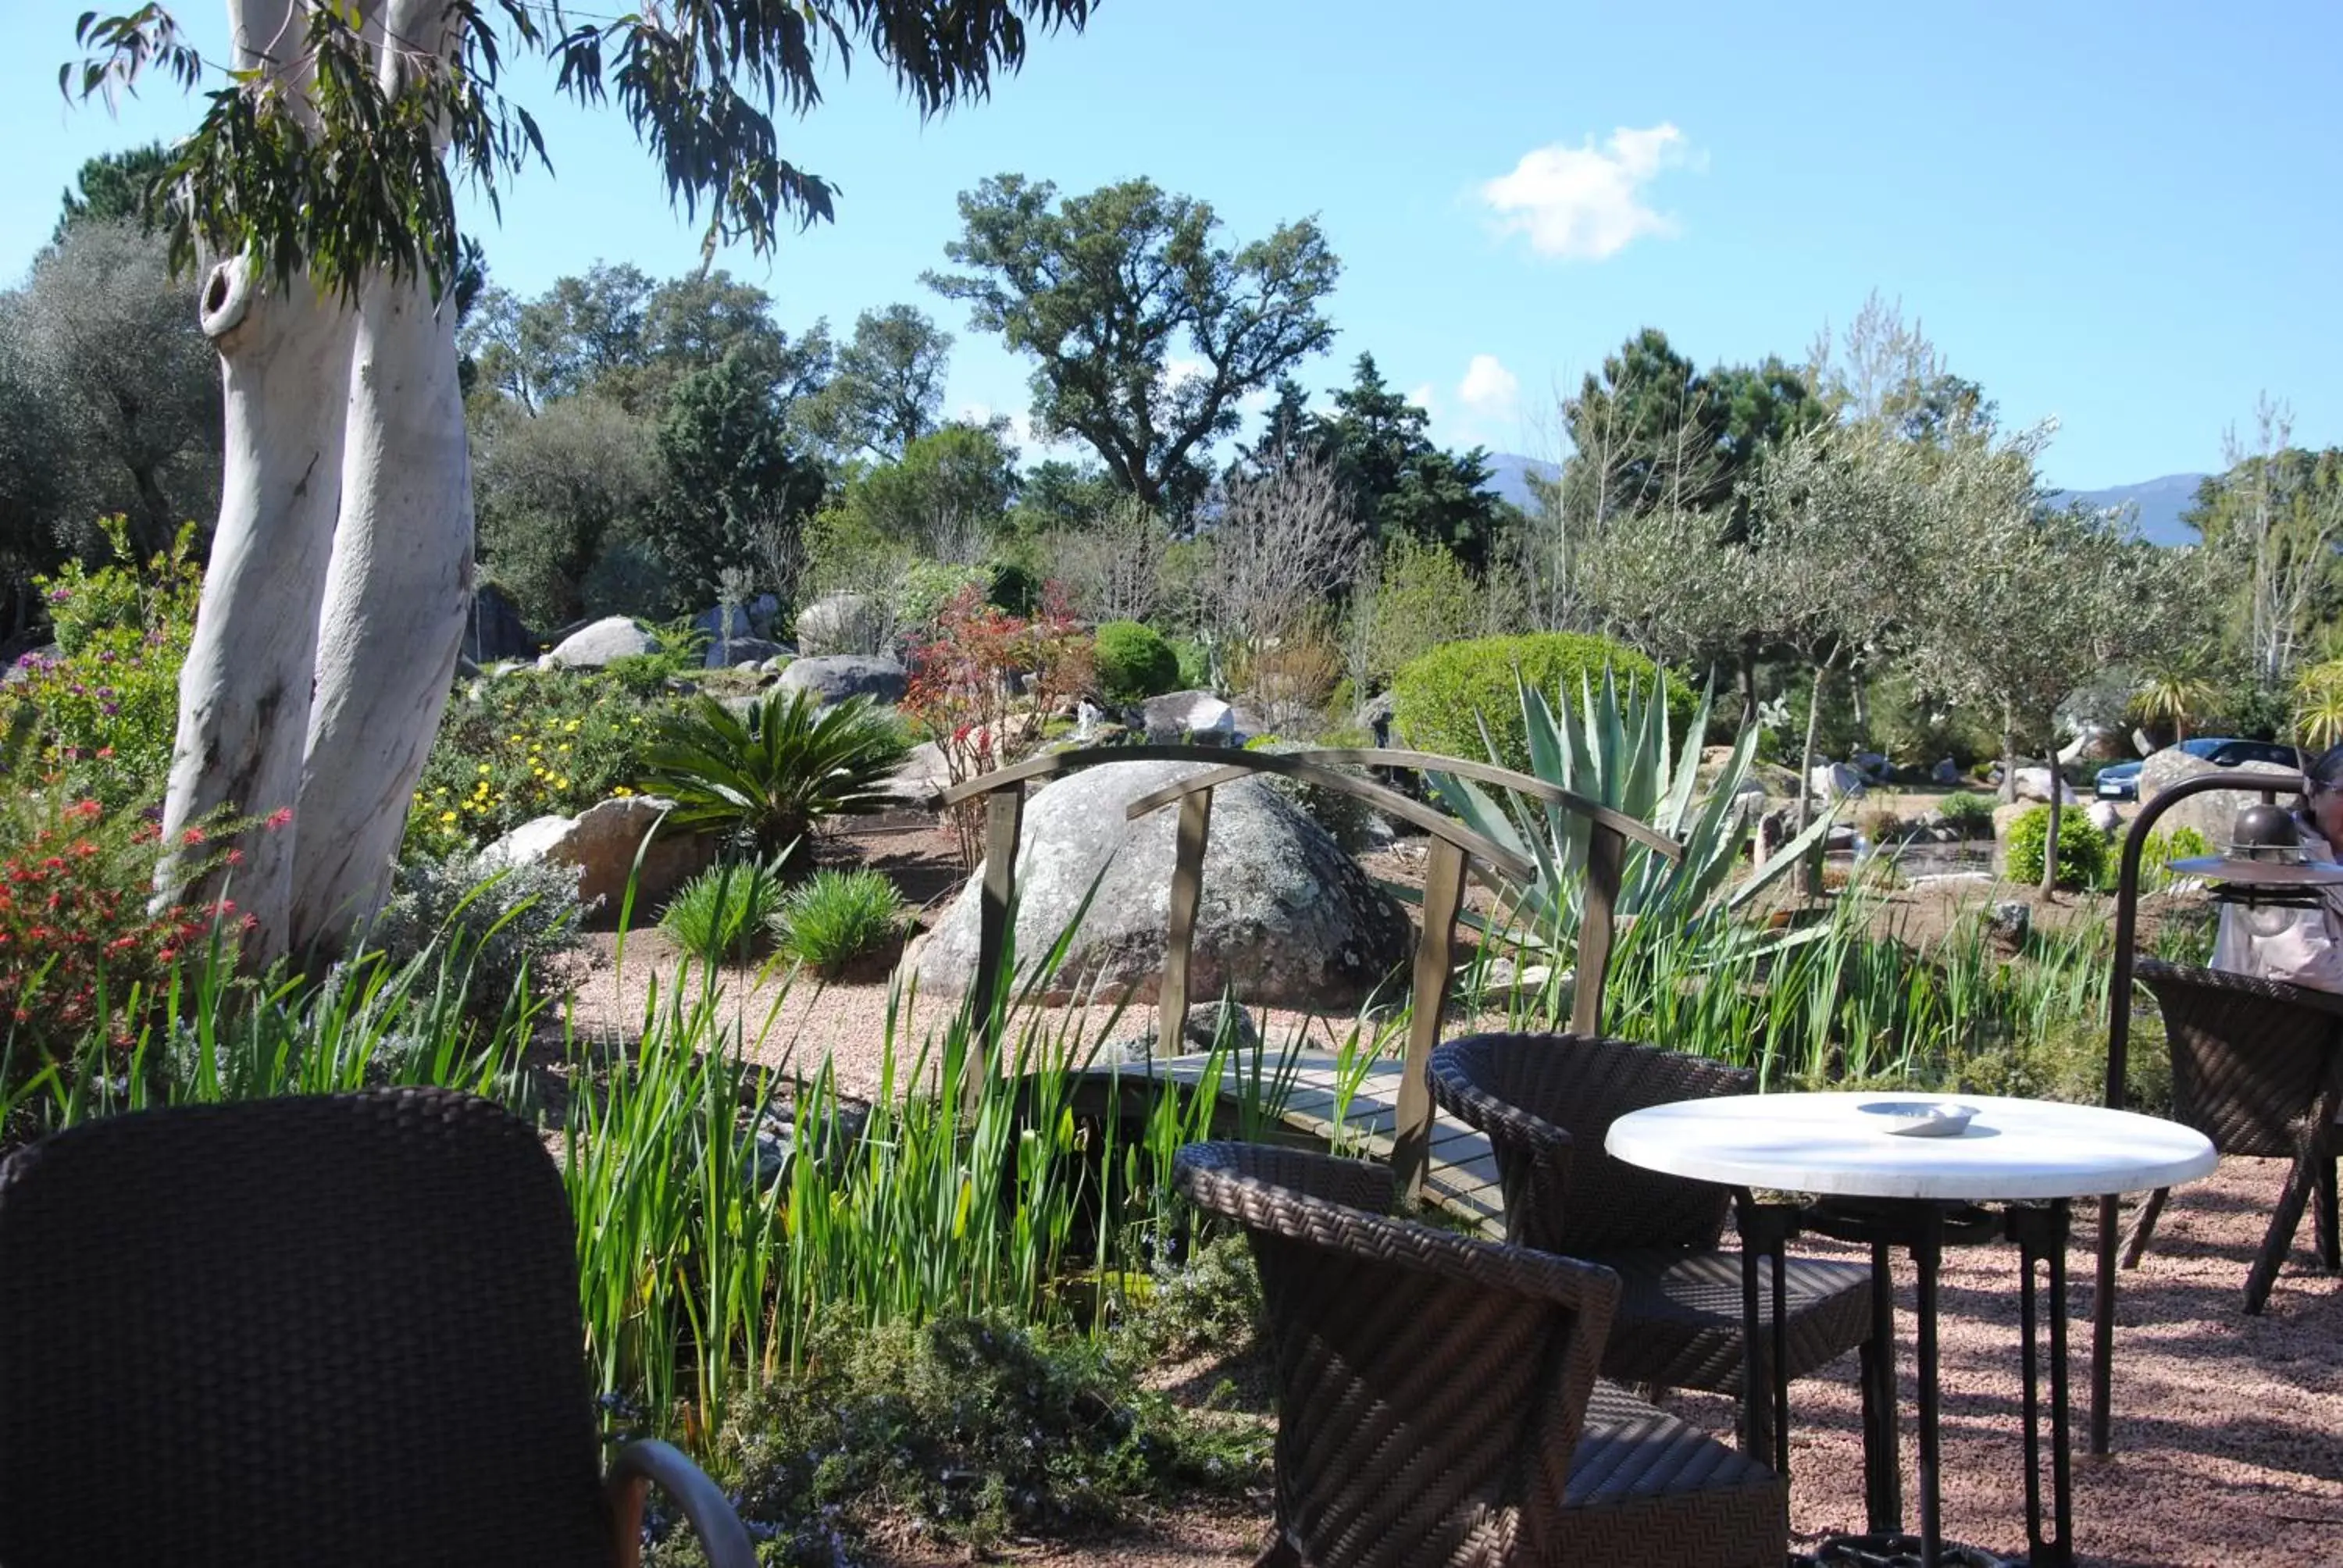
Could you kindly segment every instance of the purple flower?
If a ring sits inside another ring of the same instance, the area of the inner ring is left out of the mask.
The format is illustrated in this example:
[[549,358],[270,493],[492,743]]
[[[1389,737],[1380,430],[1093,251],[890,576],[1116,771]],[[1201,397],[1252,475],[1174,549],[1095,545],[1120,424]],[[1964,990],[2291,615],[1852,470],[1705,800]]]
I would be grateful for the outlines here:
[[117,703],[111,701],[107,701],[101,704],[101,711],[103,715],[110,717],[118,714],[119,707]]
[[102,686],[97,689],[96,695],[102,699],[110,699],[116,697],[116,693],[111,686]]
[[111,648],[101,650],[98,657],[101,663],[111,664],[116,662],[116,655]]
[[73,595],[67,588],[59,587],[51,590],[47,596],[48,601],[53,604],[61,604],[68,602]]

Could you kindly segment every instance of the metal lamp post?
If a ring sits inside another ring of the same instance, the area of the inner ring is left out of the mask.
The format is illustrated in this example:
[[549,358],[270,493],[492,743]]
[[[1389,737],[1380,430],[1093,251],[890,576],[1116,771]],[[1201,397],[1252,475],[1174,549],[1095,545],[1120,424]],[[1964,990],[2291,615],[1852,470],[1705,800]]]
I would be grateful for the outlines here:
[[[2155,822],[2171,807],[2196,794],[2223,791],[2259,795],[2261,803],[2240,813],[2227,853],[2173,862],[2171,870],[2210,879],[2216,900],[2241,908],[2249,928],[2266,917],[2274,930],[2322,900],[2324,888],[2343,885],[2343,865],[2306,860],[2289,815],[2275,806],[2277,795],[2302,796],[2306,788],[2299,779],[2253,772],[2224,771],[2187,779],[2162,790],[2144,805],[2127,833],[2119,860],[2110,994],[2105,1104],[2124,1108],[2135,967],[2139,872],[2147,839]],[[2093,1341],[2090,1452],[2104,1455],[2109,1449],[2111,1358],[2117,1274],[2118,1197],[2106,1194],[2098,1203],[2098,1244]]]

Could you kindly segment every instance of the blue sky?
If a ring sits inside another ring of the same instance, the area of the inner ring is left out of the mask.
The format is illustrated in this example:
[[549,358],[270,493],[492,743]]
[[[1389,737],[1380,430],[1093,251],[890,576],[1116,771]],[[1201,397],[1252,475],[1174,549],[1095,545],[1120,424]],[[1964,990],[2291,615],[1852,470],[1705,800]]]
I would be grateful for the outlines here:
[[[1337,384],[1363,348],[1403,389],[1423,389],[1443,440],[1554,456],[1554,397],[1637,327],[1655,325],[1700,363],[1802,353],[1825,322],[1844,323],[1874,287],[1904,302],[1961,373],[1981,382],[2012,421],[2060,420],[2046,465],[2053,482],[2082,489],[2219,466],[2224,427],[2247,422],[2261,390],[2292,403],[2298,441],[2343,445],[2343,6],[2328,0],[2240,6],[2143,3],[1639,7],[1481,1],[1438,7],[1366,0],[1103,0],[1087,34],[1044,39],[990,103],[925,126],[865,68],[788,135],[792,156],[842,186],[838,223],[725,264],[771,292],[785,327],[909,299],[957,332],[952,409],[1023,412],[1026,368],[918,283],[956,230],[953,196],[986,175],[1012,169],[1074,191],[1138,174],[1212,202],[1237,239],[1314,214],[1343,262],[1334,351],[1302,371],[1313,389]],[[500,227],[473,205],[496,279],[527,294],[600,257],[672,275],[697,263],[698,232],[673,213],[619,116],[570,111],[526,85],[547,126],[557,175],[531,171],[507,196]],[[0,276],[19,272],[51,230],[61,189],[90,152],[185,129],[195,110],[159,83],[119,116],[60,106],[54,81],[85,0],[11,0],[1,25]],[[189,0],[181,17],[207,45],[224,34],[217,0]]]

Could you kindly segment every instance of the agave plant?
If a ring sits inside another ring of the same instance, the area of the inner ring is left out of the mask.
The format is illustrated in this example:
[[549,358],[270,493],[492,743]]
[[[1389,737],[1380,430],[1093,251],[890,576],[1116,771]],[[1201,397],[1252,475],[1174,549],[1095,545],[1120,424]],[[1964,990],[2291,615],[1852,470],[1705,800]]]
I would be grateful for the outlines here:
[[[1584,678],[1577,706],[1560,694],[1559,709],[1544,693],[1517,681],[1533,772],[1539,779],[1647,823],[1684,846],[1677,864],[1631,842],[1627,847],[1617,913],[1640,921],[1688,922],[1720,900],[1728,909],[1745,901],[1822,840],[1832,822],[1827,812],[1727,894],[1755,824],[1739,794],[1755,764],[1758,728],[1745,728],[1704,796],[1699,792],[1700,738],[1710,716],[1714,689],[1704,693],[1680,750],[1671,732],[1664,673],[1647,692],[1631,685],[1623,699],[1608,668],[1598,689]],[[1555,942],[1574,937],[1580,919],[1590,824],[1581,816],[1509,795],[1501,804],[1489,790],[1460,778],[1429,774],[1435,793],[1468,827],[1536,864],[1537,878],[1513,893],[1520,916]]]
[[727,830],[752,842],[757,856],[769,862],[788,857],[815,824],[833,815],[870,813],[890,803],[881,788],[906,759],[908,745],[892,716],[860,697],[823,709],[810,691],[775,690],[768,692],[742,716],[703,696],[690,711],[665,721],[647,755],[644,789],[675,799],[671,826]]

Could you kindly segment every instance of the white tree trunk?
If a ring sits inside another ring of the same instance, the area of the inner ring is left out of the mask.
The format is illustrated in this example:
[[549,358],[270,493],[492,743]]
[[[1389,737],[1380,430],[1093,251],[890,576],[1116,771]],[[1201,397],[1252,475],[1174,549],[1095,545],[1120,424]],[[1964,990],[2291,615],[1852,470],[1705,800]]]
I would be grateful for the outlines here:
[[[375,276],[362,291],[349,384],[343,498],[317,641],[316,680],[297,813],[312,829],[297,841],[292,895],[294,940],[302,948],[333,954],[381,907],[414,791],[446,704],[470,597],[474,526],[452,297],[435,302],[421,281]],[[458,48],[460,19],[446,0],[387,0],[379,11],[380,35],[399,45],[385,50],[379,70],[395,95],[430,49],[445,63]]]
[[470,591],[473,518],[451,300],[435,305],[422,284],[377,279],[362,297],[350,393],[343,502],[317,643],[317,682],[297,819],[310,829],[297,839],[293,896],[295,942],[331,952],[380,908],[408,809],[453,679]]
[[[201,325],[222,357],[225,416],[222,503],[181,684],[179,712],[163,820],[166,846],[176,850],[189,828],[221,809],[256,819],[296,805],[309,715],[315,636],[339,497],[347,379],[355,317],[300,278],[280,286],[248,256],[219,262],[206,276],[199,306]],[[256,923],[242,943],[246,961],[262,966],[287,952],[296,825],[246,834],[238,844],[244,862],[195,890],[204,898],[226,892]],[[266,69],[290,31],[287,0],[232,0],[229,17],[240,67]],[[180,862],[166,861],[163,879],[175,880]]]

